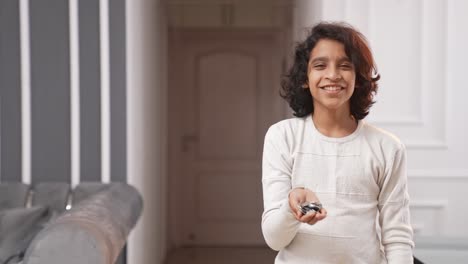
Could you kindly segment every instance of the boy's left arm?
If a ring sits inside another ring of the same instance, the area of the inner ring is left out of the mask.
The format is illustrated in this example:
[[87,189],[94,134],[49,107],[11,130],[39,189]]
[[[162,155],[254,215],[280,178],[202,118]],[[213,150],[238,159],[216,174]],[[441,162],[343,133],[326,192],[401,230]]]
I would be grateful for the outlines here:
[[409,196],[407,188],[406,159],[406,151],[403,144],[396,151],[392,162],[386,165],[383,181],[379,184],[381,188],[378,200],[378,206],[380,214],[379,219],[382,235],[382,243],[384,247],[387,260],[389,264],[397,263],[399,264],[408,263],[413,263],[413,254],[412,250],[414,246],[413,237],[413,231],[410,224],[409,201]]

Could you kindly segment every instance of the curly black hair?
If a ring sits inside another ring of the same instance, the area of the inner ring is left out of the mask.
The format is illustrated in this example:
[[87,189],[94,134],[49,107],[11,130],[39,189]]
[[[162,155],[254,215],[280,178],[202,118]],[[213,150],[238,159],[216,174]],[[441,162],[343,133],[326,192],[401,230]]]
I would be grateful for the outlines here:
[[311,93],[309,89],[304,89],[304,84],[308,84],[308,65],[311,52],[320,39],[328,39],[338,41],[344,45],[346,54],[349,58],[354,67],[356,74],[356,78],[355,89],[350,99],[350,112],[356,120],[360,120],[367,116],[370,108],[374,102],[373,99],[377,91],[378,86],[377,82],[380,78],[370,49],[364,35],[346,23],[338,22],[321,22],[313,27],[305,40],[297,44],[295,48],[294,62],[288,72],[282,78],[280,95],[287,101],[297,117],[303,117],[313,113],[314,107]]

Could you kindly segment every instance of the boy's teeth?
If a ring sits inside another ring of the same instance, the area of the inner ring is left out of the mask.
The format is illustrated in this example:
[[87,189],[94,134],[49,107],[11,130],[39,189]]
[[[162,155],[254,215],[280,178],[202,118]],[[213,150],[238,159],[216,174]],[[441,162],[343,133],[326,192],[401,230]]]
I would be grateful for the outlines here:
[[330,91],[336,91],[341,89],[341,87],[335,86],[331,86],[327,87],[324,87],[325,90]]

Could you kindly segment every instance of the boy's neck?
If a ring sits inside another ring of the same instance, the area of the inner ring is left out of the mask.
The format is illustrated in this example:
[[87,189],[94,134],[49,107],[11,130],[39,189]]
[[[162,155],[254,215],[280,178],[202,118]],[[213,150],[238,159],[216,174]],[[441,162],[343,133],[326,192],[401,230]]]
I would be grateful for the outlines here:
[[351,134],[356,130],[357,126],[357,122],[351,114],[349,109],[336,110],[332,110],[316,108],[312,116],[312,120],[317,130],[322,134],[328,137],[333,137],[338,138],[347,136]]

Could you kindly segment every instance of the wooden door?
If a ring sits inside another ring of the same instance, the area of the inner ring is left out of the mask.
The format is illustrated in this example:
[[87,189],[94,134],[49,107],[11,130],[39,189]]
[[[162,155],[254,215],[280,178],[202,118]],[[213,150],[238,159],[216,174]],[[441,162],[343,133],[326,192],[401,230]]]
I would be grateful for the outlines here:
[[259,245],[264,244],[260,226],[263,207],[261,184],[261,160],[264,134],[270,125],[283,118],[285,106],[278,94],[282,60],[282,48],[280,34],[272,32],[240,32],[177,31],[171,33],[169,48],[169,144],[170,153],[169,170],[170,178],[169,205],[170,237],[176,245]]

